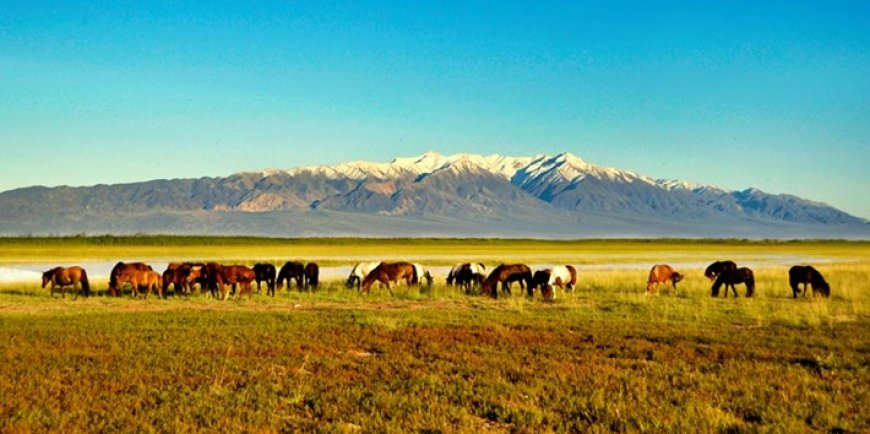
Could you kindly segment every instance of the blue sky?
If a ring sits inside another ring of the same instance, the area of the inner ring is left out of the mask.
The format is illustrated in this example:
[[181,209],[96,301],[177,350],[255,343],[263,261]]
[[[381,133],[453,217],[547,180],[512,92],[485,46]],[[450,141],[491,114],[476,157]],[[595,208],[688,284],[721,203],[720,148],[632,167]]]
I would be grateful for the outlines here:
[[0,191],[30,185],[83,185],[164,178],[224,175],[239,171],[361,159],[384,160],[427,151],[527,154],[569,151],[595,163],[628,169],[655,177],[686,179],[736,189],[751,187],[823,201],[866,218],[870,213],[870,58],[870,2],[704,2],[582,2],[357,2],[23,2],[5,1],[0,14]]

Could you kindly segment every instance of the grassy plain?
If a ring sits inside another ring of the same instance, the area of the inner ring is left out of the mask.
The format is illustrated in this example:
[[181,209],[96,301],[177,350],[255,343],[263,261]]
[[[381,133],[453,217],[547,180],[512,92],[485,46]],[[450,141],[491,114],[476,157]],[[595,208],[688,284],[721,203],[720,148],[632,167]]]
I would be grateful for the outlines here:
[[[400,290],[392,297],[380,290],[365,298],[333,281],[314,293],[282,292],[274,300],[258,294],[251,300],[220,302],[199,297],[139,300],[94,297],[86,300],[52,299],[35,283],[0,285],[0,431],[361,431],[593,431],[790,432],[870,430],[870,312],[870,246],[864,243],[818,242],[773,243],[678,241],[591,241],[558,243],[520,240],[293,240],[144,238],[70,239],[0,240],[0,263],[113,259],[120,257],[159,258],[272,258],[299,257],[347,263],[362,257],[413,257],[432,265],[468,258],[587,264],[716,260],[729,256],[756,261],[757,296],[713,300],[700,268],[691,268],[676,294],[642,295],[647,269],[613,267],[581,272],[579,288],[548,303],[518,295],[492,300],[466,296],[440,284],[430,291]],[[782,261],[826,260],[819,267],[834,288],[831,299],[791,298]]]

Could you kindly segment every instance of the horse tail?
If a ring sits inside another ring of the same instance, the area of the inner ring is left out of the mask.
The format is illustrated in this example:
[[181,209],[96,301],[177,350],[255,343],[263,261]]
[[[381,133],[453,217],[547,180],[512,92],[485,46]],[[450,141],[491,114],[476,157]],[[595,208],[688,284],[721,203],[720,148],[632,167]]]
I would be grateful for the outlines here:
[[81,282],[83,292],[87,297],[90,293],[90,287],[88,278],[87,273],[85,269],[82,269],[81,278],[80,282]]
[[449,273],[446,280],[448,285],[453,285],[454,277],[454,271],[452,268]]
[[577,281],[577,273],[576,268],[572,265],[567,265],[566,268],[567,268],[569,272],[570,280],[569,285],[572,286],[576,285]]
[[412,274],[411,283],[415,285],[419,285],[419,280],[418,269],[417,265],[413,265],[411,266],[412,270]]
[[[719,290],[723,282],[722,275],[718,276],[720,277],[717,277],[711,289],[711,294],[714,298],[719,296]],[[727,288],[726,286],[726,290],[727,292]]]
[[748,270],[745,283],[747,288],[746,297],[752,297],[754,293],[755,285],[755,281],[753,272],[750,270]]

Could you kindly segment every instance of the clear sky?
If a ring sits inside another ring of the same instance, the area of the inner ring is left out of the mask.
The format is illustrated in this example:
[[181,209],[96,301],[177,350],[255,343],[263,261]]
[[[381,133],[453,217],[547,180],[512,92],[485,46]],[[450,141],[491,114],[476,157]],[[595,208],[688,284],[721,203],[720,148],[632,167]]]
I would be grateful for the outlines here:
[[164,178],[226,175],[237,171],[362,159],[384,161],[429,150],[521,155],[570,151],[593,163],[619,167],[657,177],[685,179],[735,189],[751,187],[823,201],[862,217],[870,215],[870,2],[804,1],[548,1],[500,2],[404,1],[146,2],[2,1],[0,20],[0,191],[30,185],[83,185]]

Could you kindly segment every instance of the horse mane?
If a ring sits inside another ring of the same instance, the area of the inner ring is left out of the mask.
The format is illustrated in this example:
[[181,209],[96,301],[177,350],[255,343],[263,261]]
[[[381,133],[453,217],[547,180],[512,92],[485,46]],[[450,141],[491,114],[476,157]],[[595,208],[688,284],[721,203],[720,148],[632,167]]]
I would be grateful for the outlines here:
[[114,288],[116,286],[119,272],[119,269],[125,265],[122,261],[118,261],[113,268],[110,273],[110,288]]
[[61,269],[64,267],[58,266],[48,270],[43,273],[43,277],[44,279],[48,278],[52,278],[53,279],[55,274]]

